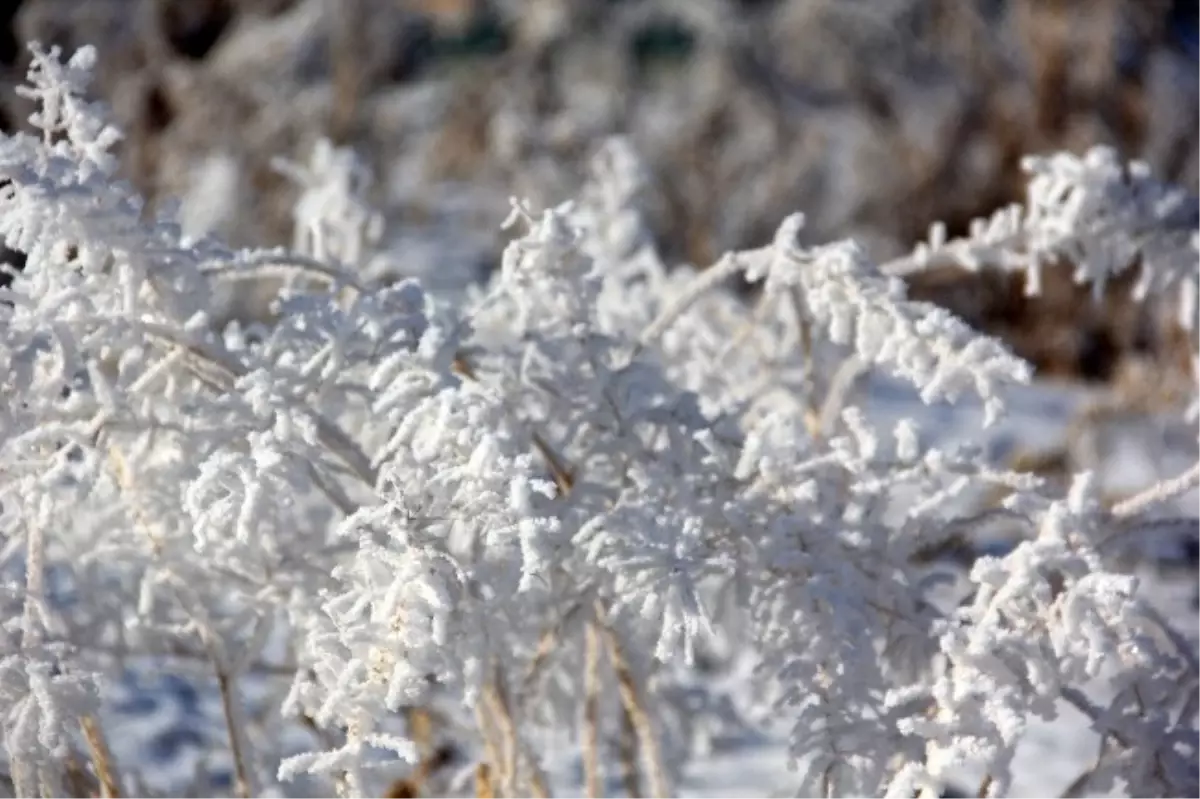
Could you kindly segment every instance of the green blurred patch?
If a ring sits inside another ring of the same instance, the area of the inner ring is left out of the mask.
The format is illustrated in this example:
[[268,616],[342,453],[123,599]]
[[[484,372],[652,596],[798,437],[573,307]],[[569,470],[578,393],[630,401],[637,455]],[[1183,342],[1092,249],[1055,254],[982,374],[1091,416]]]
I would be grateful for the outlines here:
[[696,35],[683,24],[675,20],[664,19],[649,23],[638,30],[629,43],[629,55],[639,71],[659,66],[680,64],[685,62],[693,55],[696,45]]

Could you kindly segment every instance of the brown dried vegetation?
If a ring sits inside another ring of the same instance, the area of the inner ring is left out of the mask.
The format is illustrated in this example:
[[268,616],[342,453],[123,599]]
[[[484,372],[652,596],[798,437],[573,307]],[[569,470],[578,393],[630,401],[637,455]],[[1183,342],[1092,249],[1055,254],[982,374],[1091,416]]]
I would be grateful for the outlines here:
[[[11,18],[7,84],[19,80],[25,63],[20,44],[34,38],[68,47],[92,40],[102,54],[98,92],[111,102],[125,131],[125,172],[151,200],[187,194],[205,157],[218,152],[237,164],[237,191],[217,225],[232,242],[287,242],[293,193],[269,165],[275,154],[303,159],[318,135],[355,145],[376,165],[419,178],[407,196],[384,197],[394,227],[472,228],[485,243],[477,258],[494,261],[504,240],[495,228],[510,193],[545,202],[562,200],[599,137],[625,132],[645,159],[656,187],[644,200],[661,249],[669,259],[709,264],[726,250],[760,245],[788,212],[805,210],[812,242],[855,235],[882,261],[906,251],[939,219],[960,235],[971,220],[1022,197],[1021,155],[1107,143],[1149,162],[1158,176],[1197,188],[1196,65],[1173,38],[1172,17],[1187,5],[1164,0],[888,0],[863,4],[828,0],[705,0],[687,17],[652,0],[604,3],[536,0],[515,16],[490,0],[357,0],[337,4],[313,0],[24,0]],[[913,279],[914,294],[943,303],[984,329],[1002,336],[1046,375],[1109,381],[1130,355],[1178,362],[1175,335],[1117,285],[1099,305],[1072,284],[1065,264],[1039,299],[1027,299],[1018,278],[938,272]],[[463,182],[498,201],[495,219],[436,200],[436,187]],[[10,102],[0,113],[10,124],[28,113]]]

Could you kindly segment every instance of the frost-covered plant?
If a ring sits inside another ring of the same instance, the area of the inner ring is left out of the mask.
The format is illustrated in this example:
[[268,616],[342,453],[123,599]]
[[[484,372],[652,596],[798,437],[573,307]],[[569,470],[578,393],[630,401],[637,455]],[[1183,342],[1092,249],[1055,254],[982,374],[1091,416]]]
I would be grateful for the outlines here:
[[1123,163],[1111,147],[1095,147],[1082,157],[1063,152],[1047,157],[1026,157],[1022,166],[1031,175],[1026,203],[1001,209],[989,219],[975,220],[968,237],[947,242],[944,225],[934,225],[929,242],[918,247],[912,257],[887,265],[884,270],[894,275],[928,267],[931,263],[948,262],[971,270],[987,266],[1025,271],[1027,294],[1040,293],[1042,267],[1060,261],[1075,265],[1075,281],[1090,284],[1101,295],[1108,280],[1137,265],[1141,267],[1134,295],[1141,300],[1153,294],[1177,296],[1179,323],[1189,330],[1195,327],[1200,280],[1196,267],[1196,228],[1200,221],[1200,208],[1195,197],[1184,190],[1155,180],[1144,162]]
[[[578,200],[538,212],[514,200],[509,223],[520,229],[492,280],[449,308],[411,282],[367,280],[362,270],[379,231],[351,154],[324,147],[308,169],[285,167],[303,186],[294,251],[231,251],[212,240],[185,240],[169,209],[153,218],[114,172],[115,133],[83,96],[92,50],[61,63],[57,50],[36,49],[29,79],[40,137],[17,134],[0,141],[0,235],[28,261],[2,296],[0,423],[4,652],[0,662],[0,725],[8,774],[18,794],[66,794],[85,760],[110,794],[122,777],[105,753],[96,700],[134,657],[208,664],[222,698],[236,793],[287,791],[301,776],[346,795],[370,795],[423,749],[406,713],[436,707],[495,793],[548,794],[546,744],[579,724],[588,790],[619,760],[629,789],[669,794],[701,728],[728,720],[697,671],[701,655],[736,640],[763,702],[785,717],[804,795],[902,795],[935,787],[962,762],[983,769],[987,796],[1011,791],[1013,753],[1029,721],[1071,705],[1088,716],[1106,744],[1086,780],[1095,788],[1118,779],[1134,794],[1187,794],[1196,790],[1197,716],[1195,654],[1107,559],[1106,542],[1136,528],[1150,504],[1192,488],[1196,470],[1140,499],[1106,510],[1085,473],[1062,498],[1034,478],[991,467],[979,443],[930,448],[914,419],[881,425],[851,391],[859,375],[881,372],[914,385],[925,402],[983,400],[988,424],[1003,417],[1006,387],[1029,380],[1029,367],[937,306],[915,302],[853,242],[801,246],[802,216],[786,220],[771,246],[729,256],[704,274],[665,268],[635,208],[642,175],[622,142],[606,144]],[[1044,195],[1085,197],[1070,207],[1035,204],[1013,234],[979,243],[1011,259],[1050,253],[1077,258],[1082,277],[1102,282],[1137,245],[1150,289],[1195,280],[1194,236],[1178,247],[1154,237],[1161,203],[1140,189],[1089,199],[1108,161],[1089,155],[1090,171],[1058,167]],[[947,601],[922,555],[988,524],[1006,524],[1026,537],[1009,555],[979,558]],[[268,662],[293,676],[264,721],[249,719],[242,681]],[[278,289],[268,318],[224,322],[220,306],[229,289],[270,280]],[[306,723],[319,745],[300,754],[282,742],[286,722]],[[752,308],[720,287],[736,273],[763,287]],[[989,487],[1008,493],[1000,507],[980,507]],[[605,701],[605,659],[618,701]]]

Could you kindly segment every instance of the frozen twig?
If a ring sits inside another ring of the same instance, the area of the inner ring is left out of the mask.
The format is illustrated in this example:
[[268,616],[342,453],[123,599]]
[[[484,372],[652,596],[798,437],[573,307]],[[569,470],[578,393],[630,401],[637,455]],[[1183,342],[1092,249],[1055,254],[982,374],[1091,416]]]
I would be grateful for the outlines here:
[[601,784],[599,741],[599,699],[600,685],[599,664],[600,650],[599,631],[594,623],[589,623],[585,632],[584,672],[584,697],[582,743],[582,757],[584,768],[586,796],[594,798],[600,796]]
[[104,737],[102,729],[97,719],[90,714],[81,718],[81,728],[100,787],[101,795],[110,799],[124,795],[121,789],[112,761],[110,750]]
[[620,696],[636,735],[646,773],[650,795],[658,799],[669,795],[668,781],[657,736],[651,716],[623,650],[616,632],[609,623],[602,606],[597,600],[596,607],[597,621],[600,625],[606,644],[610,661],[615,672]]
[[1127,518],[1143,512],[1154,505],[1169,501],[1200,485],[1200,462],[1198,462],[1178,476],[1160,482],[1136,495],[1118,503],[1111,508],[1112,515],[1118,518]]
[[257,794],[249,761],[250,753],[249,744],[245,737],[245,727],[241,718],[241,700],[238,694],[234,676],[230,674],[218,653],[214,649],[212,658],[216,674],[217,686],[234,768],[234,789],[238,796],[244,799]]

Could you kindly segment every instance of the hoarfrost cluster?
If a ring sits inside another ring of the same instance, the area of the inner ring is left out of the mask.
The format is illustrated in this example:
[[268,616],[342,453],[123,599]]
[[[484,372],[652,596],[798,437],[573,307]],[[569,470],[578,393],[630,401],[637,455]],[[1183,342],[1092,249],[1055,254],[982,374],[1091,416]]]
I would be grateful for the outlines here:
[[[17,795],[70,795],[85,777],[111,795],[137,776],[107,755],[101,709],[105,691],[135,657],[200,664],[218,681],[237,794],[319,791],[372,796],[426,758],[414,718],[429,710],[470,755],[483,789],[502,796],[552,793],[545,744],[578,729],[585,780],[591,792],[616,768],[653,796],[671,793],[701,729],[725,717],[696,670],[727,647],[749,659],[762,708],[787,720],[801,795],[907,795],[939,786],[951,768],[968,761],[985,771],[984,795],[1010,791],[1014,750],[1029,722],[1073,704],[1105,739],[1087,787],[1153,795],[1195,795],[1197,758],[1196,653],[1143,599],[1107,549],[1163,500],[1193,487],[1195,474],[1108,509],[1086,473],[1063,496],[1037,478],[991,465],[980,445],[928,448],[916,419],[882,426],[860,407],[862,381],[877,371],[911,383],[926,403],[983,401],[989,423],[1002,418],[1007,387],[1030,380],[1028,366],[942,309],[906,299],[904,285],[851,241],[805,247],[801,215],[788,219],[764,249],[731,254],[705,272],[662,264],[636,207],[643,176],[623,141],[605,143],[577,200],[540,211],[512,201],[513,238],[495,275],[450,307],[412,281],[377,281],[379,220],[365,201],[367,176],[351,153],[323,145],[308,167],[279,164],[301,186],[293,250],[232,251],[213,239],[186,239],[172,208],[151,213],[114,173],[117,133],[83,96],[94,52],[84,47],[64,64],[56,50],[35,49],[28,87],[41,137],[17,133],[0,141],[0,235],[28,260],[0,298],[0,529],[4,650],[0,657],[0,767]],[[982,224],[970,241],[934,240],[906,268],[950,255],[965,264],[1035,269],[1046,256],[1070,257],[1096,286],[1138,260],[1147,295],[1184,286],[1195,316],[1195,219],[1179,221],[1183,200],[1099,151],[1033,161],[1030,205]],[[979,557],[941,601],[925,554],[988,524],[1008,525],[1024,539],[1008,555]],[[247,716],[245,682],[268,664],[289,676],[265,713]],[[272,292],[269,314],[230,318],[230,297],[248,290]],[[311,730],[311,751],[297,751],[280,731],[292,724]],[[762,290],[747,304],[724,285],[738,274]]]

